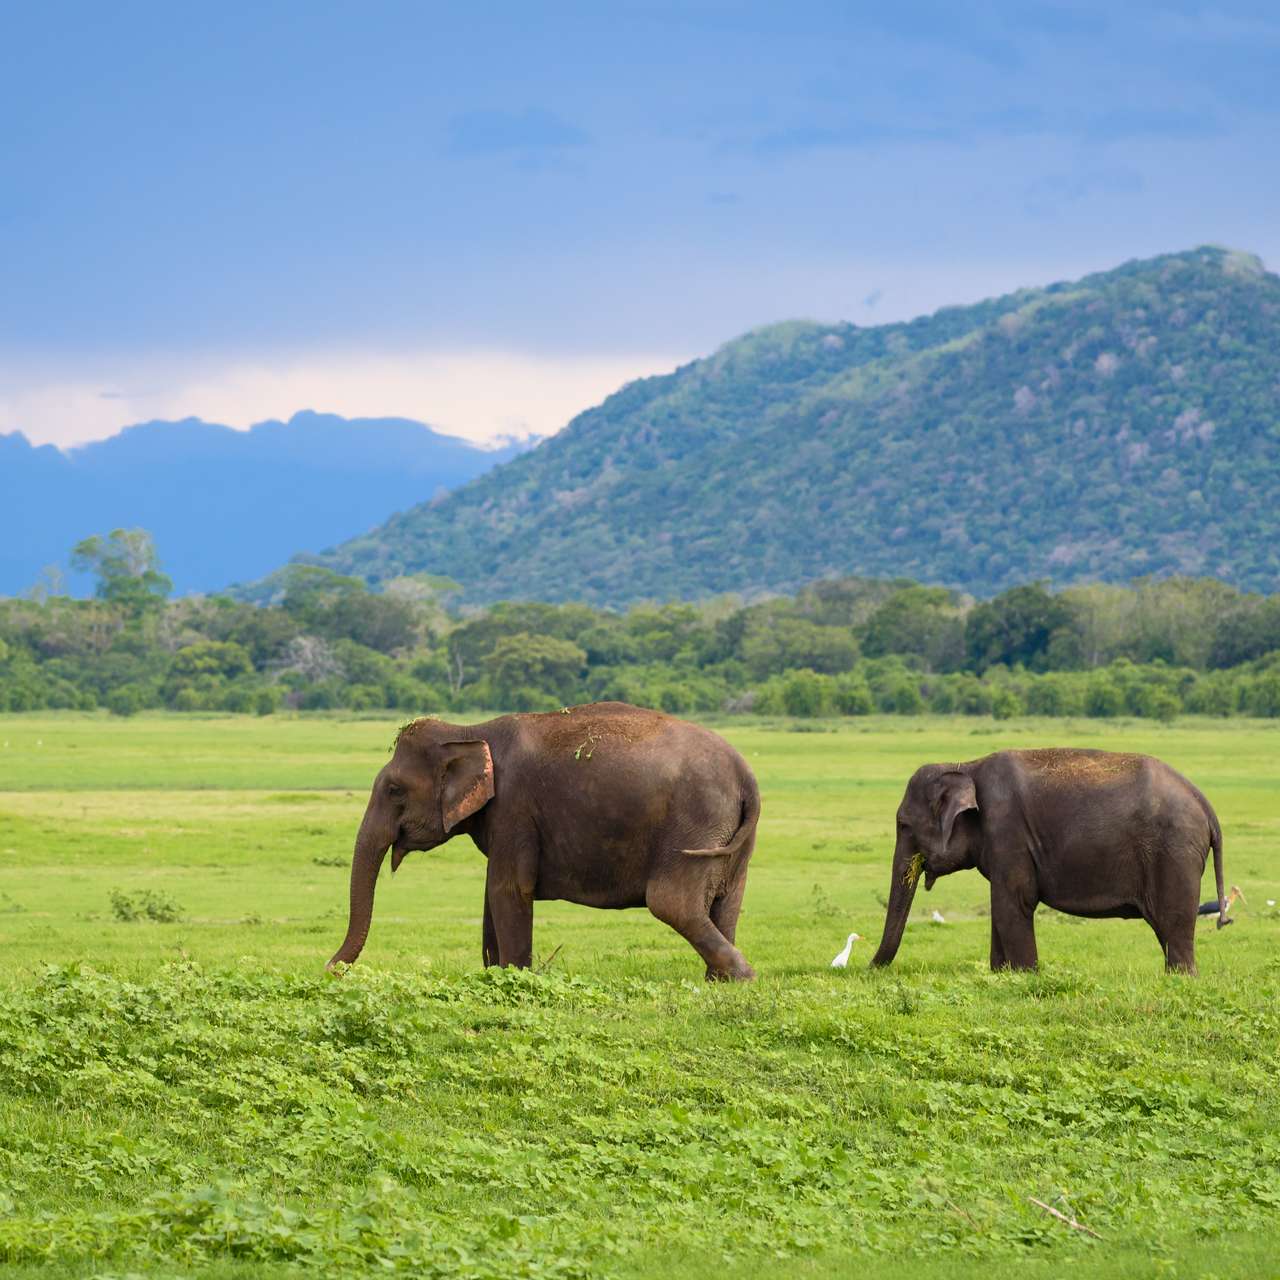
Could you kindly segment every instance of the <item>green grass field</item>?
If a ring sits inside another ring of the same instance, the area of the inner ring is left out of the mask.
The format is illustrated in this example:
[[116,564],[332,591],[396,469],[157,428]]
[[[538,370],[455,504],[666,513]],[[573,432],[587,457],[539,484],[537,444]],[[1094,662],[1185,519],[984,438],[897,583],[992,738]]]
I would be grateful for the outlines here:
[[[761,975],[750,987],[707,986],[695,953],[650,916],[539,903],[534,941],[542,973],[480,970],[481,857],[465,840],[409,857],[394,881],[386,871],[364,958],[342,981],[322,972],[344,929],[349,851],[370,781],[386,757],[395,724],[371,719],[0,716],[0,1263],[10,1275],[269,1276],[305,1269],[352,1275],[399,1269],[420,1276],[971,1276],[1015,1261],[1024,1275],[1280,1276],[1280,909],[1280,724],[873,719],[807,729],[731,721],[720,728],[758,771],[765,807],[738,943]],[[1227,877],[1248,895],[1231,930],[1199,930],[1200,979],[1166,978],[1155,938],[1144,924],[1038,915],[1039,974],[989,974],[985,881],[969,871],[922,892],[895,966],[868,972],[888,884],[895,805],[915,764],[1051,743],[1156,753],[1193,778],[1214,802],[1225,828]],[[146,895],[178,921],[119,920],[112,894]],[[845,972],[828,968],[850,929],[865,935]],[[1098,1233],[1077,1231],[1030,1202],[1032,1196]]]

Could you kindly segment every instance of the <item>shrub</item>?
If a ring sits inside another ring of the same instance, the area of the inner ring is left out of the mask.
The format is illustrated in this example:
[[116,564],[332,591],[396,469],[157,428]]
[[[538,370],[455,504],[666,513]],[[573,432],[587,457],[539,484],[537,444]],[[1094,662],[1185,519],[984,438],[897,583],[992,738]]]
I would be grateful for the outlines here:
[[929,682],[929,707],[941,714],[986,714],[990,712],[992,691],[990,685],[985,685],[971,674],[957,674],[933,679]]
[[790,716],[813,718],[822,715],[826,701],[826,691],[824,679],[813,671],[805,669],[789,673],[782,682],[780,693],[783,710]]
[[1186,710],[1190,713],[1228,717],[1237,707],[1237,689],[1235,681],[1229,676],[1212,675],[1197,680],[1188,692],[1184,701]]
[[1134,713],[1142,717],[1167,722],[1172,721],[1182,710],[1182,702],[1172,690],[1159,685],[1143,684],[1134,687],[1130,692],[1129,704]]
[[359,683],[348,686],[338,695],[342,704],[353,710],[364,710],[380,708],[386,706],[386,697],[380,685]]
[[996,720],[1007,720],[1022,714],[1025,709],[1023,702],[1015,690],[1007,686],[999,686],[992,695],[991,714]]
[[1248,686],[1245,696],[1245,709],[1252,715],[1271,718],[1280,717],[1280,674],[1270,673],[1256,679]]
[[920,714],[924,709],[924,702],[917,682],[908,678],[902,678],[889,686],[882,700],[882,709],[901,715],[911,715]]
[[105,700],[106,707],[112,714],[125,717],[134,715],[146,706],[146,697],[142,688],[136,684],[124,684],[108,691]]
[[173,709],[181,711],[192,711],[202,709],[204,703],[198,691],[193,686],[185,686],[177,690],[172,698],[170,704]]
[[1089,681],[1086,687],[1084,702],[1085,713],[1091,717],[1108,718],[1123,714],[1125,707],[1124,693],[1110,676],[1102,675],[1094,675]]
[[282,695],[279,688],[273,686],[258,690],[254,698],[253,711],[260,716],[270,715],[278,710],[282,702]]
[[256,694],[254,690],[243,685],[236,685],[226,690],[221,699],[221,709],[231,712],[242,714],[247,713],[253,710],[256,702]]
[[143,890],[131,895],[118,890],[113,890],[110,896],[114,917],[121,922],[135,922],[146,920],[163,923],[179,922],[183,914],[182,910],[172,898],[162,892],[153,890]]
[[856,675],[849,675],[837,678],[833,683],[832,692],[832,701],[834,708],[840,715],[849,716],[870,715],[875,709],[875,704],[871,689],[863,677]]

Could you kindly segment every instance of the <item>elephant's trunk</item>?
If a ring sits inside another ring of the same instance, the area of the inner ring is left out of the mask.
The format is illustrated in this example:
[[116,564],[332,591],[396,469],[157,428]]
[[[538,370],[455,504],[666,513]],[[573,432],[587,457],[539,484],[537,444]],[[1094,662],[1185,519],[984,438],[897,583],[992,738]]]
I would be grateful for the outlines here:
[[913,867],[914,841],[910,832],[899,829],[893,860],[892,881],[882,940],[871,962],[875,966],[886,966],[891,963],[897,953],[916,889],[916,880]]
[[395,835],[377,809],[381,807],[374,801],[366,812],[357,836],[351,869],[349,923],[345,939],[326,967],[332,970],[338,963],[353,964],[358,957],[366,941],[370,927],[376,882],[385,854]]

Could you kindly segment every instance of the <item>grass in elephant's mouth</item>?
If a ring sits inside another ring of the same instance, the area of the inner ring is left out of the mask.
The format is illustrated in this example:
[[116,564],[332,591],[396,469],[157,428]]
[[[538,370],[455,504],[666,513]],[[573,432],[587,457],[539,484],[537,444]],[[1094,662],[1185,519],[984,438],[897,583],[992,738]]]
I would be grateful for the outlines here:
[[[975,875],[940,879],[934,890],[948,927],[910,930],[894,969],[827,968],[849,929],[877,931],[901,783],[920,759],[955,758],[971,723],[936,721],[904,747],[894,722],[823,736],[731,727],[762,781],[766,814],[738,941],[763,975],[752,987],[707,986],[683,943],[646,915],[538,904],[538,953],[563,948],[546,974],[478,970],[481,858],[456,842],[382,884],[368,951],[340,982],[319,970],[342,931],[348,848],[368,778],[385,758],[386,725],[282,720],[266,738],[258,721],[125,723],[20,718],[4,727],[52,742],[83,727],[76,763],[100,779],[94,792],[11,791],[0,795],[0,888],[8,962],[0,977],[0,1263],[14,1274],[272,1275],[298,1271],[488,1277],[875,1275],[960,1277],[1008,1267],[1049,1277],[1078,1262],[1092,1275],[1154,1275],[1152,1257],[1177,1259],[1177,1274],[1271,1274],[1280,1198],[1280,1126],[1273,1103],[1280,975],[1273,962],[1280,921],[1241,911],[1239,929],[1200,934],[1200,981],[1164,978],[1155,941],[1141,923],[1091,921],[1041,933],[1042,973],[994,976],[987,972],[983,882]],[[1256,899],[1232,866],[1262,866],[1280,831],[1269,794],[1270,731],[1235,725],[1162,728],[1108,725],[1097,744],[1158,751],[1205,787],[1225,819],[1228,874]],[[141,743],[168,761],[204,751],[206,790],[116,790],[110,770]],[[116,922],[108,898],[114,886],[168,894],[189,912],[180,922]],[[1034,1206],[1031,1196],[1101,1233],[1096,1242]],[[314,766],[328,771],[329,791],[305,791]],[[1258,902],[1280,896],[1275,878],[1256,882]]]
[[914,888],[925,868],[926,856],[922,850],[915,850],[903,878],[904,886],[908,888]]

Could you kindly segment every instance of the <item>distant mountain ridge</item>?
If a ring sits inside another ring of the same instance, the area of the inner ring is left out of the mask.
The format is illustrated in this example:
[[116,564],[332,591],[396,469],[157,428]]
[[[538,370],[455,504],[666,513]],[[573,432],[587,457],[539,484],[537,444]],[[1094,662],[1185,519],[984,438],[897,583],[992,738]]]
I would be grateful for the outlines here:
[[988,595],[1026,580],[1126,580],[1146,573],[1215,575],[1241,587],[1274,591],[1280,581],[1280,280],[1249,254],[1205,246],[899,323],[869,328],[794,322],[757,330],[672,373],[631,383],[535,449],[443,497],[425,502],[323,555],[302,557],[376,582],[410,570],[445,574],[461,582],[468,599],[532,598],[618,604],[645,598],[693,597],[728,591],[785,591],[829,574],[902,575]]
[[163,566],[179,592],[214,590],[267,573],[301,548],[320,548],[367,530],[391,512],[462,484],[526,447],[516,444],[490,451],[405,418],[348,419],[304,410],[284,422],[269,419],[243,431],[193,418],[137,424],[107,439],[63,451],[51,446],[34,446],[20,433],[0,435],[0,594],[14,594],[30,586],[46,564],[66,563],[69,550],[79,539],[117,527],[142,527],[154,534]]

